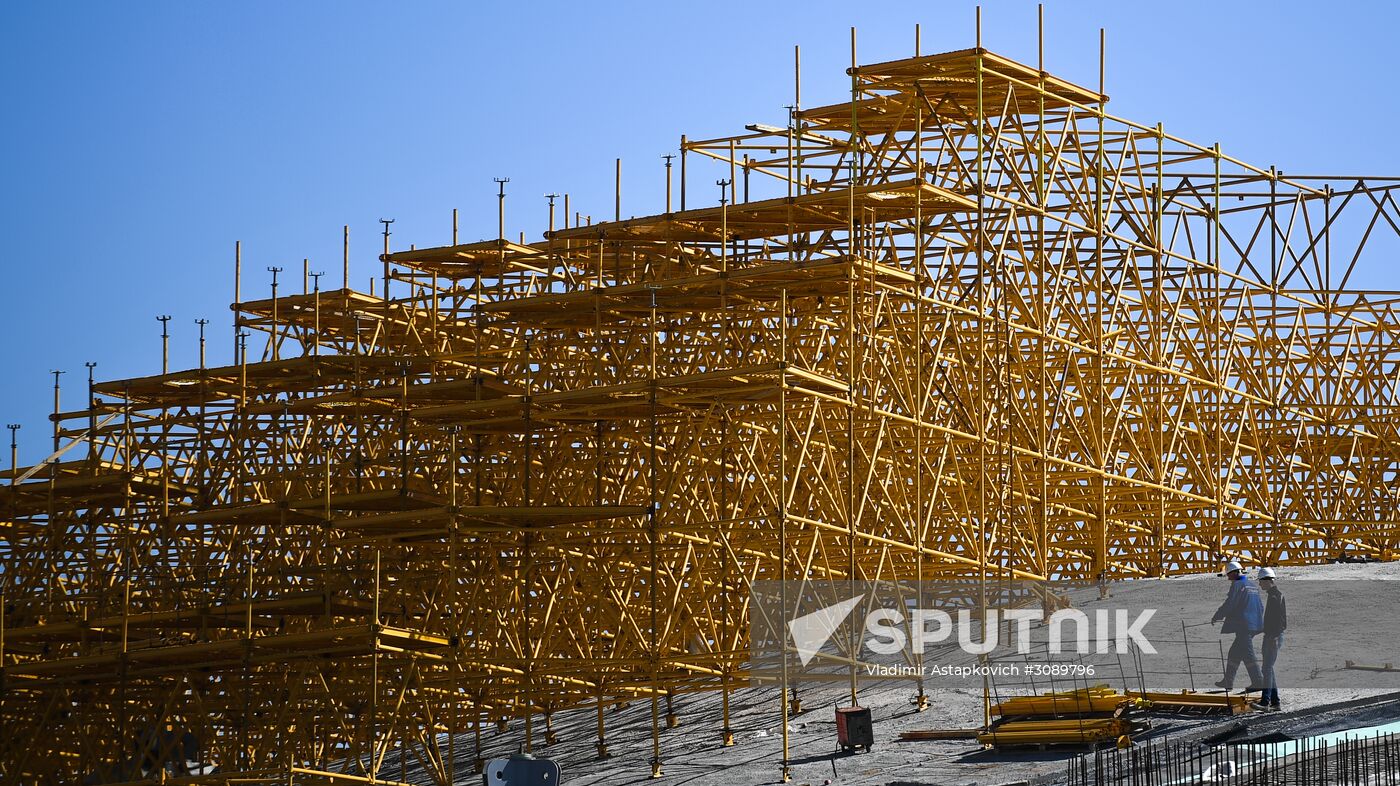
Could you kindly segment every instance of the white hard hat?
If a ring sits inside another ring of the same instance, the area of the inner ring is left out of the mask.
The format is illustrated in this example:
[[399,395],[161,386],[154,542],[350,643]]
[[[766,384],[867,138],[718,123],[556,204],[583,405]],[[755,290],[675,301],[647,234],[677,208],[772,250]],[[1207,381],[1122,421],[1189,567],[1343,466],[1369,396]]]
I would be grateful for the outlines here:
[[1274,579],[1276,576],[1275,570],[1270,567],[1264,567],[1259,570],[1258,575],[1258,579]]
[[1242,565],[1238,561],[1232,560],[1226,564],[1225,569],[1226,573],[1237,571],[1242,571]]

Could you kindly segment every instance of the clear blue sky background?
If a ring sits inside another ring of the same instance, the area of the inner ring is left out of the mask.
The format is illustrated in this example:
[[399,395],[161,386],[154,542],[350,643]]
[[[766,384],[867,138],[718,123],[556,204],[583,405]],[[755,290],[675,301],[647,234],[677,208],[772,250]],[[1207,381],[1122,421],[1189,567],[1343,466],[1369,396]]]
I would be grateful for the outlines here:
[[[302,257],[339,286],[340,225],[352,225],[353,281],[361,289],[378,269],[378,217],[396,218],[394,246],[448,242],[452,207],[461,208],[463,240],[493,236],[496,222],[493,176],[510,176],[507,231],[535,237],[545,228],[545,192],[570,192],[576,208],[600,218],[612,212],[613,158],[624,158],[623,214],[659,212],[664,194],[660,154],[673,150],[681,132],[698,138],[732,132],[753,121],[780,125],[791,96],[792,46],[802,45],[804,105],[842,99],[851,25],[859,29],[859,60],[870,62],[912,55],[914,23],[922,23],[924,53],[971,47],[973,2],[632,3],[426,2],[5,2],[0,47],[5,122],[0,123],[0,263],[4,269],[0,303],[0,419],[21,423],[21,460],[33,462],[48,454],[51,369],[64,369],[64,409],[82,406],[85,361],[95,360],[102,380],[159,371],[159,313],[172,314],[172,368],[196,365],[196,317],[209,318],[211,364],[229,360],[234,240],[244,241],[245,298],[266,296],[269,264],[286,268],[292,291],[299,291]],[[1398,19],[1389,2],[1100,2],[1053,0],[1047,3],[1047,69],[1088,86],[1097,80],[1097,29],[1107,27],[1110,109],[1253,162],[1294,173],[1400,175],[1393,80]],[[984,10],[984,45],[1025,62],[1035,62],[1035,3],[990,1]],[[1395,260],[1372,261],[1367,286],[1398,289]],[[696,186],[692,204],[718,196]]]

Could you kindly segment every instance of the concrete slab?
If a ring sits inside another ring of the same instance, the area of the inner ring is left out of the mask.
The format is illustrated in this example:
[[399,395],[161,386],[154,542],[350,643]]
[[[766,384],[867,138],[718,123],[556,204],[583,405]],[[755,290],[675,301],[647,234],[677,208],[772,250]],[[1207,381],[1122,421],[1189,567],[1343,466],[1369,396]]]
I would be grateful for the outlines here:
[[[848,703],[850,689],[844,684],[799,684],[804,711],[788,721],[789,754],[793,783],[832,786],[955,786],[1054,780],[1074,751],[996,753],[968,740],[898,741],[901,731],[978,726],[983,721],[981,689],[946,689],[931,693],[932,707],[917,713],[912,681],[884,681],[862,685],[859,703],[872,709],[876,741],[871,753],[844,754],[836,748],[834,708]],[[610,760],[595,759],[595,712],[590,708],[561,713],[551,720],[558,742],[536,747],[535,754],[556,759],[563,767],[563,783],[594,786],[717,784],[779,784],[782,737],[778,688],[770,686],[737,689],[730,698],[736,746],[722,748],[719,692],[678,697],[673,702],[681,724],[660,732],[663,778],[651,780],[651,702],[639,701],[606,714]],[[1150,737],[1158,739],[1205,734],[1231,721],[1257,719],[1276,727],[1324,708],[1400,692],[1400,674],[1380,674],[1359,680],[1355,689],[1283,688],[1286,713],[1219,718],[1155,717]],[[1400,591],[1400,563],[1324,565],[1280,570],[1280,583],[1313,579],[1358,579],[1375,581],[1375,608],[1360,612],[1396,614]],[[1183,611],[1207,620],[1222,598],[1215,574],[1115,584],[1114,593],[1151,593],[1156,582],[1202,582],[1197,605]],[[515,752],[523,740],[523,722],[517,719],[501,734],[492,726],[483,732],[485,757],[500,757]],[[475,750],[471,733],[457,738],[459,783],[480,783],[480,776],[470,775]],[[1366,719],[1400,719],[1400,705],[1372,705]],[[411,760],[402,766],[409,783],[431,783]],[[386,776],[397,777],[400,766],[391,752],[386,762]],[[543,718],[534,719],[535,740],[544,738]],[[1348,717],[1345,709],[1328,716],[1333,724]]]

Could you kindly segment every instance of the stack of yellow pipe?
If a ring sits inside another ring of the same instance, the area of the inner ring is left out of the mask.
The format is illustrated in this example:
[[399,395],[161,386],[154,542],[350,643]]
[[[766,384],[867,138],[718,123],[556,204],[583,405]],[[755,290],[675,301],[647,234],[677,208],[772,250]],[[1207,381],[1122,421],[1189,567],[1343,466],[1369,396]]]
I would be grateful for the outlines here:
[[993,706],[990,711],[1001,719],[976,737],[980,743],[987,745],[1084,745],[1126,738],[1136,730],[1135,723],[1126,716],[1128,710],[1145,708],[1149,704],[1143,697],[1124,695],[1103,684],[1078,690],[1010,698]]
[[1145,703],[1147,707],[1165,711],[1182,710],[1231,714],[1240,714],[1251,710],[1247,697],[1222,694],[1204,694],[1187,691],[1178,693],[1162,692],[1145,692],[1131,691],[1128,696]]
[[1010,698],[991,707],[991,714],[1006,717],[1102,713],[1112,713],[1125,703],[1134,708],[1146,708],[1147,702],[1142,697],[1121,694],[1105,685],[1100,685],[1073,691],[1049,693],[1038,696],[1025,696]]
[[988,745],[1081,745],[1113,740],[1129,734],[1134,730],[1131,721],[1121,717],[1073,719],[1039,719],[1004,722],[978,735],[978,742]]

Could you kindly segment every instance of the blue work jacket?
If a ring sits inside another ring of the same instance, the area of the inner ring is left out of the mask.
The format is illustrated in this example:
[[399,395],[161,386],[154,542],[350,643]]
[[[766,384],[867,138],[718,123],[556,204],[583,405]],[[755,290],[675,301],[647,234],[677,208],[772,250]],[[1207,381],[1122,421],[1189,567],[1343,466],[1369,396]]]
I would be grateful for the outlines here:
[[1246,576],[1242,575],[1232,582],[1227,597],[1215,614],[1212,621],[1225,620],[1220,632],[1227,634],[1242,632],[1257,633],[1263,630],[1264,605],[1259,587],[1255,581]]

